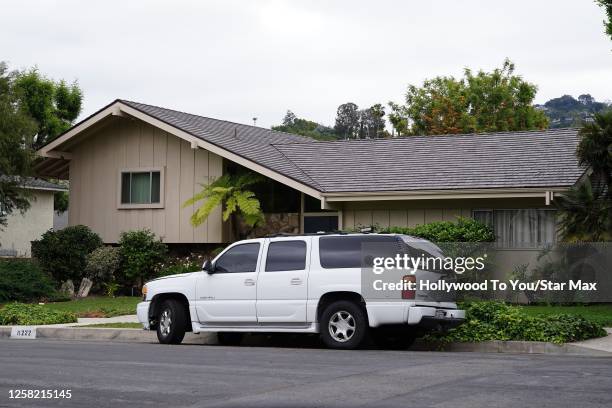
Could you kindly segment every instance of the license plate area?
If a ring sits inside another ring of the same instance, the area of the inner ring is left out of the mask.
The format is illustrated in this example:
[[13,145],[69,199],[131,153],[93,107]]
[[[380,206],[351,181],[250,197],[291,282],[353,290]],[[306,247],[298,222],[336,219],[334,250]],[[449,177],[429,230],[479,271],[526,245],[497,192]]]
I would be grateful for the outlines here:
[[446,311],[441,309],[437,309],[435,313],[435,317],[438,318],[446,318]]

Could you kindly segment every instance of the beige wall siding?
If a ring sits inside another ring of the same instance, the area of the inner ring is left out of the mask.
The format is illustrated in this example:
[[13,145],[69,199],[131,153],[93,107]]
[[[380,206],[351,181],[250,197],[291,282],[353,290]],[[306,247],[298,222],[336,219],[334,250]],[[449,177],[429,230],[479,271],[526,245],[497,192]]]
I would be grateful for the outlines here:
[[5,250],[15,250],[18,256],[31,257],[31,241],[39,239],[42,234],[53,227],[54,209],[53,191],[31,190],[32,198],[30,203],[30,207],[23,215],[19,211],[15,211],[7,216],[7,225],[0,229],[0,249]]
[[453,221],[460,217],[471,217],[472,210],[477,209],[541,208],[545,207],[544,198],[530,198],[526,199],[491,199],[469,200],[430,200],[347,202],[342,206],[343,229],[350,229],[373,225],[381,227],[396,226],[406,226],[410,227],[436,221]]
[[[222,230],[221,209],[216,210],[205,223],[196,228],[189,223],[194,207],[182,208],[182,203],[200,189],[200,184],[222,175],[222,158],[203,149],[192,149],[189,143],[161,130],[136,120],[118,119],[94,134],[72,148],[73,158],[70,164],[70,202],[69,225],[86,224],[99,234],[106,243],[117,243],[121,231],[149,228],[168,243],[222,243]],[[161,167],[165,168],[164,187],[164,208],[128,209],[118,209],[119,174],[122,169],[144,168]]]

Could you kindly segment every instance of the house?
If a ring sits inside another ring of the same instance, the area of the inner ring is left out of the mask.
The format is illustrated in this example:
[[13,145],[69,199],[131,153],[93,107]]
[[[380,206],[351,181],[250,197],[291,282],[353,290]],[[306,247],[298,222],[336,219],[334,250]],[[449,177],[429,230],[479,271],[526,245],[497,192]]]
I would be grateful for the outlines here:
[[224,174],[246,168],[265,176],[269,182],[257,191],[267,218],[268,231],[313,232],[322,230],[351,229],[361,226],[410,226],[440,220],[455,220],[457,216],[472,217],[493,224],[501,246],[529,248],[555,240],[556,226],[553,200],[579,180],[586,171],[577,164],[575,150],[579,137],[576,129],[414,137],[342,141],[315,141],[299,136],[124,100],[115,100],[40,149],[39,154],[46,158],[37,168],[38,175],[70,180],[70,225],[87,224],[108,243],[117,243],[121,231],[149,228],[169,244],[219,244],[232,240],[231,230],[218,209],[198,228],[188,222],[194,207],[182,208],[182,203],[200,189],[199,183],[206,183]]
[[39,239],[43,233],[54,227],[54,221],[57,216],[54,211],[54,194],[59,191],[67,191],[67,188],[58,184],[48,182],[44,180],[33,178],[27,178],[23,184],[23,188],[27,190],[31,196],[30,203],[30,208],[22,214],[18,210],[13,212],[7,216],[7,226],[0,226],[0,256],[12,256],[27,257],[31,256],[31,241]]

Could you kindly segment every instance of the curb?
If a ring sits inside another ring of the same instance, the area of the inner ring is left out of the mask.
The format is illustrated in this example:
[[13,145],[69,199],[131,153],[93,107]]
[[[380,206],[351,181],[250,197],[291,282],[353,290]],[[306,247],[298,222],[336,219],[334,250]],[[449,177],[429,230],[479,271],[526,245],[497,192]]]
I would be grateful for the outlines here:
[[[545,342],[515,341],[490,341],[474,343],[451,343],[443,345],[419,340],[411,347],[409,351],[427,351],[497,353],[532,354],[565,355],[600,356],[612,357],[612,352],[594,349],[571,343],[561,345]],[[42,339],[86,341],[107,341],[131,343],[157,343],[156,333],[139,329],[131,329],[60,327],[40,327],[36,328],[36,337]],[[197,334],[187,333],[182,344],[218,345],[216,333],[205,333]],[[10,338],[11,326],[0,327],[0,338]]]

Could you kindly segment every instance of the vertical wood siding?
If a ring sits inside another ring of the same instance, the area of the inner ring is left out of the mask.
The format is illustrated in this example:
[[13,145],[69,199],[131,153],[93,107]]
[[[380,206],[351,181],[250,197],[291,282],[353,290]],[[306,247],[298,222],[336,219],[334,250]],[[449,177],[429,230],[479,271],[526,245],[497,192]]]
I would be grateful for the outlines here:
[[[189,223],[194,207],[182,208],[182,203],[200,189],[200,185],[222,175],[222,158],[203,149],[192,149],[189,143],[159,129],[138,121],[119,119],[88,137],[74,148],[70,168],[70,202],[69,225],[84,224],[96,231],[106,243],[116,243],[121,232],[136,229],[148,228],[168,243],[222,243],[222,222],[220,208],[212,213],[207,222],[196,228]],[[157,167],[165,167],[165,186],[164,209],[118,209],[119,173],[124,168]]]

